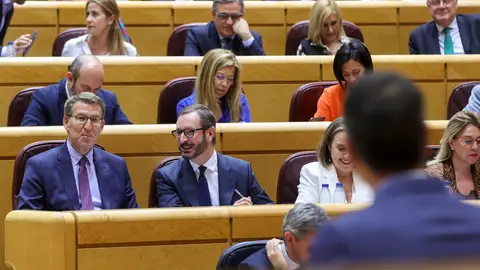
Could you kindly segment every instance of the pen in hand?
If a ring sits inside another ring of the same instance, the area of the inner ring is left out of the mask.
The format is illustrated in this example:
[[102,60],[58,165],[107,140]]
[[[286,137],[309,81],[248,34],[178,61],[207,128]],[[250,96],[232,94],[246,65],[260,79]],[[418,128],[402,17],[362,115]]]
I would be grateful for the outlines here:
[[245,196],[244,196],[236,189],[234,190],[237,195],[241,198],[245,198]]

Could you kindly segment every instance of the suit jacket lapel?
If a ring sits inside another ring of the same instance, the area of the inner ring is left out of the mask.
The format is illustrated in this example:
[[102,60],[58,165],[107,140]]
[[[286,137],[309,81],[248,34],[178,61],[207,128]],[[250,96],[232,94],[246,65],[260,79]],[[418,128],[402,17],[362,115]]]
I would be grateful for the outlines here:
[[213,21],[211,21],[208,25],[209,28],[208,33],[209,38],[213,44],[213,47],[209,48],[211,49],[222,48],[220,38],[218,33],[216,30],[215,25]]
[[112,207],[110,197],[111,192],[117,189],[108,185],[109,182],[110,170],[99,150],[94,147],[93,150],[93,157],[95,168],[96,176],[100,193],[100,195],[102,202],[102,208],[107,209],[118,208],[116,207]]
[[222,155],[217,152],[217,161],[219,189],[219,205],[232,205],[232,200],[235,187],[235,178],[232,176],[230,164],[227,161]]
[[[58,117],[60,118],[58,124],[62,125],[63,121],[64,111],[64,105],[66,101],[68,98],[66,91],[66,84],[67,80],[66,79],[62,79],[59,83],[58,85],[59,95],[59,100],[57,109]],[[51,121],[56,122],[55,119],[51,119]]]
[[197,188],[198,183],[194,172],[192,167],[187,159],[182,158],[182,164],[181,169],[179,175],[178,184],[181,189],[184,193],[186,198],[190,204],[190,206],[199,206]]
[[440,49],[438,33],[438,30],[435,23],[433,21],[429,23],[428,28],[428,36],[430,36],[426,39],[427,41],[427,48],[429,48],[429,53],[432,54],[441,54]]
[[67,147],[65,142],[61,147],[60,151],[57,157],[58,167],[57,165],[59,176],[64,187],[66,193],[69,199],[71,205],[71,209],[76,210],[80,210],[80,203],[74,176],[73,169],[70,156]]
[[462,16],[457,16],[457,24],[459,28],[460,35],[464,51],[465,54],[470,54],[470,43],[471,43],[469,30],[470,28],[468,24]]

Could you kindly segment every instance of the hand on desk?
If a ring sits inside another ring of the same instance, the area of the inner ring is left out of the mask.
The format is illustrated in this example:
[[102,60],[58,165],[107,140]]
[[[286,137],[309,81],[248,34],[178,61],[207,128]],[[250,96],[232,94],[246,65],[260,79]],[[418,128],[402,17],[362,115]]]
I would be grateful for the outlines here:
[[250,197],[244,197],[240,199],[235,202],[233,206],[242,206],[251,205],[253,204]]

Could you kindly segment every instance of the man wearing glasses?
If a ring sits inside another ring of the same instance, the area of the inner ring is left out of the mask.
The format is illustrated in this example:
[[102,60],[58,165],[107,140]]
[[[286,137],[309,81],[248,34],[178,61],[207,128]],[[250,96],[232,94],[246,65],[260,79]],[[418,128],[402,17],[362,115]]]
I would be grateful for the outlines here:
[[65,104],[64,109],[63,125],[69,136],[63,145],[34,156],[27,161],[22,185],[20,189],[18,209],[61,211],[72,210],[90,210],[138,208],[135,193],[132,187],[129,173],[124,159],[100,149],[99,147],[94,147],[104,127],[105,104],[99,97],[92,93],[85,92],[70,97]]
[[427,23],[422,25],[410,33],[409,46],[410,54],[440,54],[444,55],[457,54],[480,54],[480,15],[456,14],[458,0],[427,0],[427,5],[433,21]]
[[160,169],[156,173],[158,206],[163,207],[215,206],[231,205],[236,206],[258,204],[269,204],[273,203],[265,192],[260,186],[252,171],[251,165],[245,161],[220,154],[215,151],[216,135],[216,119],[212,112],[204,105],[196,104],[183,108],[176,123],[176,129],[171,132],[176,139],[182,157],[176,161]]
[[184,52],[184,56],[202,56],[212,49],[221,48],[231,50],[237,55],[265,55],[263,48],[261,35],[256,32],[250,30],[247,21],[243,18],[244,10],[244,5],[243,0],[214,0],[212,10],[213,20],[206,25],[195,27],[189,30],[186,40]]
[[36,90],[32,95],[30,103],[21,124],[23,126],[41,126],[62,125],[64,113],[63,106],[68,98],[74,95],[84,92],[91,92],[99,96],[105,104],[106,108],[104,119],[106,125],[115,124],[131,124],[127,117],[123,112],[118,102],[116,95],[112,92],[101,88],[104,80],[104,71],[102,63],[94,55],[81,55],[74,60],[69,68],[65,78],[58,83]]

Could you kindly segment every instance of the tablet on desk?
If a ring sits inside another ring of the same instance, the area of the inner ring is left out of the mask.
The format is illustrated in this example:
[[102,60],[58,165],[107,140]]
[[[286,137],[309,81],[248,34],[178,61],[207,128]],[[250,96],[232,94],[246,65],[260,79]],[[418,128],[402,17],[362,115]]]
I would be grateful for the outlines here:
[[30,45],[25,49],[23,53],[23,57],[25,57],[28,53],[30,49],[33,45],[38,33],[38,30],[35,30],[32,35],[31,38],[32,41]]

